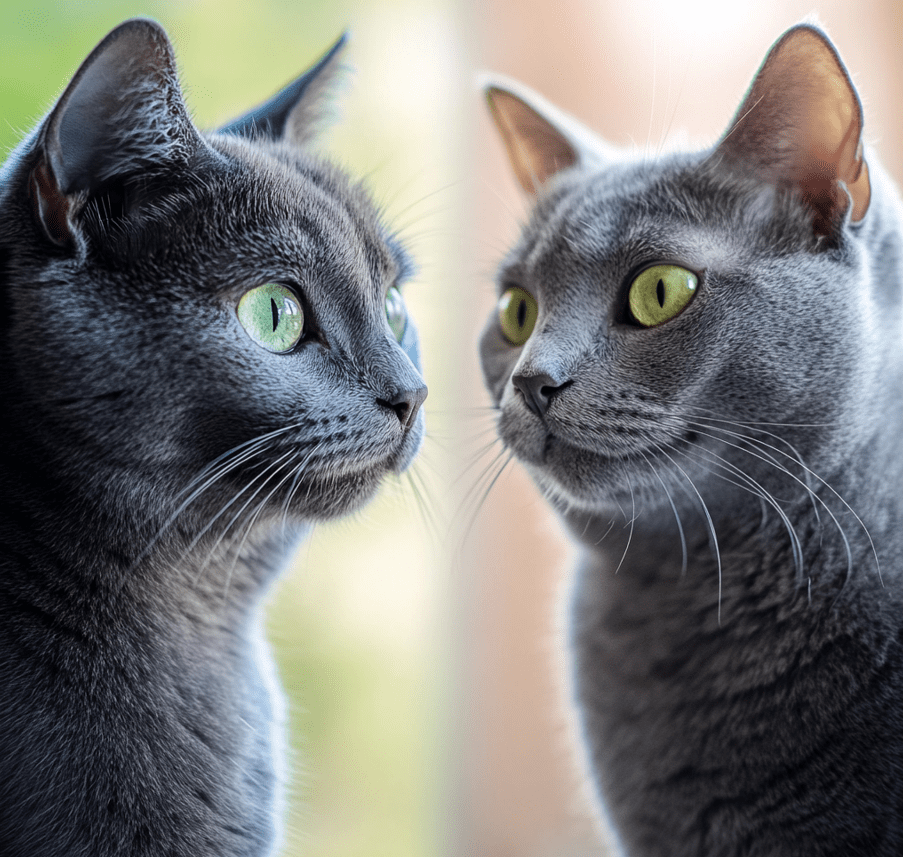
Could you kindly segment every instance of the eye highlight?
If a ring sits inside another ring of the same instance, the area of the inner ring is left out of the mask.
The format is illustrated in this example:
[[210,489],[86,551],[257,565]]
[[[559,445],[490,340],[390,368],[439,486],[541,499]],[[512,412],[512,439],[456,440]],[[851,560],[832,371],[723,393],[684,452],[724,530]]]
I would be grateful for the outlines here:
[[299,299],[290,288],[276,283],[269,283],[249,290],[243,295],[237,306],[237,316],[243,327],[253,341],[267,350],[276,353],[290,352],[302,337],[304,330],[304,313]]
[[538,314],[538,306],[534,297],[520,287],[515,286],[507,289],[502,295],[498,304],[498,317],[501,330],[506,340],[512,345],[521,346],[529,339],[535,325]]
[[694,273],[680,266],[671,264],[654,265],[642,271],[632,282],[628,296],[628,306],[632,319],[644,327],[653,327],[673,319],[683,311],[695,294],[698,284],[698,278]]
[[385,301],[385,308],[388,325],[399,344],[402,340],[407,326],[407,311],[402,297],[398,288],[393,286],[388,289]]

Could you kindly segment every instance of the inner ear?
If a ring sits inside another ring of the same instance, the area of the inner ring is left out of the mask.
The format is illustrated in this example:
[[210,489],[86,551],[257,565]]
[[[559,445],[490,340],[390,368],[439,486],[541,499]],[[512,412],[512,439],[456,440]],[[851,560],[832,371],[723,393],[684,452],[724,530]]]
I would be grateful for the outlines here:
[[815,233],[825,235],[834,232],[849,210],[851,220],[858,223],[866,214],[870,200],[870,183],[862,145],[863,117],[861,103],[844,66],[831,42],[821,31],[809,25],[801,25],[788,31],[770,50],[734,122],[717,149],[727,162],[777,186],[793,186],[812,212]]
[[485,92],[491,113],[506,148],[512,167],[519,182],[526,192],[533,194],[554,175],[560,171],[575,165],[578,161],[578,151],[554,125],[518,96],[504,89],[490,85]]
[[314,65],[264,103],[219,129],[223,133],[254,138],[259,137],[285,141],[297,145],[303,145],[316,134],[329,112],[334,90],[340,77],[342,61],[348,40],[348,32],[341,35],[338,39]]
[[38,159],[31,176],[31,192],[35,215],[50,240],[61,246],[75,241],[77,217],[88,198],[102,197],[104,211],[114,217],[124,197],[121,191],[129,177],[141,176],[142,182],[188,161],[204,144],[188,116],[178,82],[174,54],[166,34],[157,23],[143,18],[127,21],[109,33],[88,56],[41,127],[38,137]]

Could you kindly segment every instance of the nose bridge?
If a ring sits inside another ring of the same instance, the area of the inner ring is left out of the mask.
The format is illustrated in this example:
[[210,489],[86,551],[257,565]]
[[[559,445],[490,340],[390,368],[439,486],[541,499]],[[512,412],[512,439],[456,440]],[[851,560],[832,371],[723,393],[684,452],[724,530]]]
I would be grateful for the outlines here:
[[427,396],[428,391],[420,372],[401,347],[386,337],[383,345],[370,349],[368,357],[369,367],[364,367],[375,392],[377,404],[394,412],[397,416],[405,433],[414,424],[420,408]]
[[600,334],[593,335],[595,326],[585,318],[567,321],[559,320],[548,321],[537,330],[525,346],[511,374],[512,386],[529,410],[543,420],[554,397],[573,383],[575,371],[587,354],[594,350],[594,341]]
[[364,352],[364,364],[361,368],[370,378],[377,393],[387,399],[406,390],[412,391],[425,387],[424,380],[419,370],[401,347],[386,335]]
[[556,386],[564,381],[579,359],[579,355],[584,352],[584,345],[580,340],[579,334],[575,331],[573,336],[563,334],[564,326],[556,324],[553,331],[547,328],[536,331],[524,347],[511,375],[525,377],[540,375],[546,376]]

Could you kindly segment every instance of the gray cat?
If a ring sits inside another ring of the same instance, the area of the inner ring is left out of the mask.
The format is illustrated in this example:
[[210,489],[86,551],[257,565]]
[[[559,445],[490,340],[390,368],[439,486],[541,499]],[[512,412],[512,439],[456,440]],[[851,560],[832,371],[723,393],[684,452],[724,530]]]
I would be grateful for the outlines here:
[[583,551],[573,588],[570,617],[571,679],[588,769],[624,853],[637,857],[696,855],[903,855],[903,646],[903,212],[896,191],[870,151],[863,155],[861,104],[834,46],[820,30],[801,24],[773,46],[727,134],[710,150],[651,158],[629,158],[597,140],[579,124],[517,85],[491,84],[486,95],[519,181],[536,198],[532,217],[497,275],[501,302],[482,335],[481,357],[503,442],[528,470]]
[[407,468],[422,441],[425,388],[417,367],[417,338],[398,289],[412,265],[362,188],[304,149],[318,122],[344,45],[341,39],[317,65],[262,106],[212,134],[200,135],[187,116],[168,39],[158,24],[133,19],[112,31],[87,58],[49,115],[20,145],[0,173],[0,285],[2,289],[0,475],[0,854],[17,856],[267,855],[277,848],[280,805],[279,699],[260,631],[260,603],[292,544],[308,524],[357,510],[376,490],[384,476]]

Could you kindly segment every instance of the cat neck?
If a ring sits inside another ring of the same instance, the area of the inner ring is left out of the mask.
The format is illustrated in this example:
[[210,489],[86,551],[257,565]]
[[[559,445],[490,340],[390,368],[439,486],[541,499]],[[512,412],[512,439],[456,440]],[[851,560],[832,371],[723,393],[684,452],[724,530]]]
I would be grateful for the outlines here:
[[52,618],[67,617],[66,622],[103,638],[107,630],[120,629],[130,615],[146,631],[156,626],[147,617],[159,618],[161,635],[165,624],[191,617],[239,626],[249,621],[292,547],[304,536],[307,527],[296,521],[253,516],[253,509],[242,509],[246,497],[231,503],[225,494],[218,509],[205,508],[197,514],[174,503],[164,507],[153,499],[152,483],[138,478],[120,479],[110,470],[77,485],[63,475],[25,478],[10,462],[23,460],[11,455],[4,464],[0,479],[5,505],[16,513],[4,518],[5,571],[0,589],[19,602],[38,604]]

